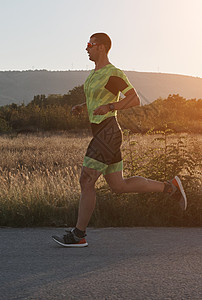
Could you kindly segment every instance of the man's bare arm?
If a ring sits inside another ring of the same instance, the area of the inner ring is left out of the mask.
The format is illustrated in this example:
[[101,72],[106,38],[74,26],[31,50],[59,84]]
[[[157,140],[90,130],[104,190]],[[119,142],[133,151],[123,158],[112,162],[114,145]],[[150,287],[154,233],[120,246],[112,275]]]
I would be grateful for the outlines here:
[[129,90],[125,95],[125,98],[118,102],[112,104],[114,104],[115,111],[116,110],[121,110],[129,108],[136,106],[139,106],[140,104],[140,100],[134,89]]
[[113,104],[114,108],[114,110],[121,110],[129,108],[140,105],[140,100],[134,89],[130,89],[125,95],[125,98],[122,100],[118,102],[112,103],[106,104],[108,105],[103,105],[94,110],[94,115],[103,115],[109,112],[110,110],[110,104]]

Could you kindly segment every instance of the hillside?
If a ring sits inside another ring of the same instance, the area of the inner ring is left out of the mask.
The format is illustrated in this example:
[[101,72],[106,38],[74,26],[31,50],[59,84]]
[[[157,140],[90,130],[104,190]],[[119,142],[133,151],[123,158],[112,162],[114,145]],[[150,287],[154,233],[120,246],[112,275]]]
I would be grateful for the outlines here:
[[[50,94],[64,94],[76,86],[83,84],[90,71],[55,71],[37,70],[33,71],[30,70],[26,71],[0,71],[0,106],[13,103],[19,104],[23,102],[27,104],[33,99],[34,95],[43,94],[47,96]],[[165,98],[170,94],[178,94],[185,98],[195,98],[197,99],[202,98],[202,78],[188,76],[169,74],[129,71],[126,71],[125,73],[138,92],[143,104],[148,104],[160,97]]]

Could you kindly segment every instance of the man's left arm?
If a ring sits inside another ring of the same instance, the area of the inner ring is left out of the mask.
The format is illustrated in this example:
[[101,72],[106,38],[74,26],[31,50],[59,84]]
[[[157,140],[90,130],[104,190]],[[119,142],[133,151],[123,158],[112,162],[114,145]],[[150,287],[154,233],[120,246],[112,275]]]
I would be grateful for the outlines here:
[[[134,89],[130,89],[125,95],[125,98],[118,102],[112,103],[114,105],[114,109],[117,110],[121,110],[129,108],[140,105],[140,100],[135,90]],[[108,104],[109,106],[110,108],[110,104]]]
[[96,115],[103,115],[109,112],[110,111],[117,110],[121,110],[129,108],[140,105],[140,100],[134,89],[131,89],[125,93],[125,98],[118,102],[115,102],[100,106],[96,109],[95,109],[93,114]]

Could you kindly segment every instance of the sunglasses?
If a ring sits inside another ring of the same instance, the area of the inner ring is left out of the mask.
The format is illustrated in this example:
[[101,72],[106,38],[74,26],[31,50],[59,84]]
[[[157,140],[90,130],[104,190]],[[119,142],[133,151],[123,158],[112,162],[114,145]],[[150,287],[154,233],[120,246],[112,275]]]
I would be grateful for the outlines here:
[[96,45],[100,45],[97,43],[92,43],[88,42],[87,44],[87,48],[91,48]]

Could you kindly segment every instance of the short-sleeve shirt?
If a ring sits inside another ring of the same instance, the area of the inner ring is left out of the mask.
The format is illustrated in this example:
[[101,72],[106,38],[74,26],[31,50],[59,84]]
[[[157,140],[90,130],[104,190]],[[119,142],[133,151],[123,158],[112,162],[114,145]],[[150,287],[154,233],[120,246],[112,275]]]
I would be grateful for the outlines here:
[[86,98],[86,101],[88,112],[90,122],[98,124],[104,120],[109,117],[118,115],[116,111],[112,112],[111,111],[104,115],[93,115],[94,110],[100,106],[119,101],[120,92],[125,95],[130,89],[133,89],[133,87],[126,76],[123,71],[117,68],[113,64],[108,64],[97,71],[93,70],[90,73],[84,84],[84,90]]

